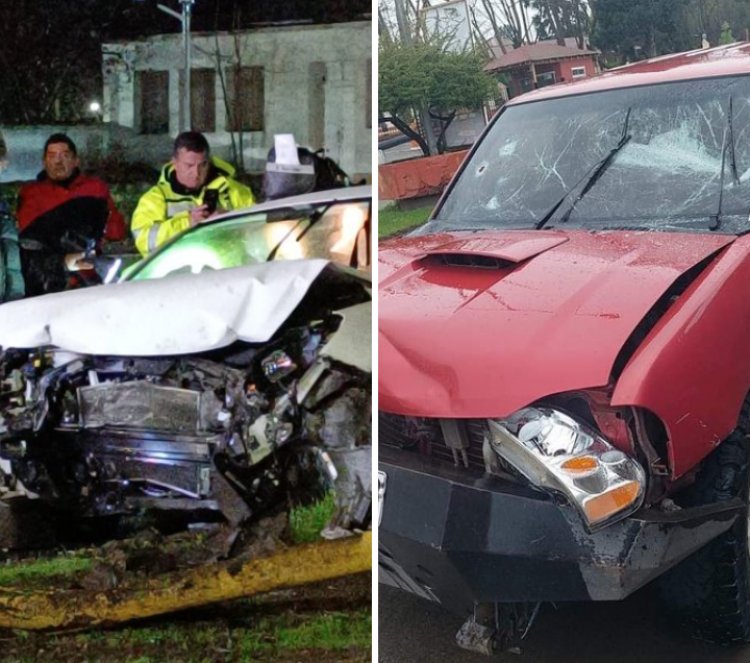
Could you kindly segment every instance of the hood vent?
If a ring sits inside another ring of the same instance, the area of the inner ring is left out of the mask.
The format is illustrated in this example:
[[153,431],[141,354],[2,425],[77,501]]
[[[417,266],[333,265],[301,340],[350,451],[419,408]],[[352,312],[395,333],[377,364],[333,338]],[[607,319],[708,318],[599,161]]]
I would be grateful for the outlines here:
[[510,261],[491,256],[469,253],[441,253],[430,254],[425,258],[430,264],[451,267],[467,267],[479,269],[494,270],[501,270],[509,268],[514,264]]

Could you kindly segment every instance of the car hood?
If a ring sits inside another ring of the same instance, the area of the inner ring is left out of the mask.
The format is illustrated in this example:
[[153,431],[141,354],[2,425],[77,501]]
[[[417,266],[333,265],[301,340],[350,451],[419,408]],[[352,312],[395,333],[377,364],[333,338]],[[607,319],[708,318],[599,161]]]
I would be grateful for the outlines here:
[[53,294],[0,305],[0,345],[4,348],[30,348],[51,345],[76,353],[93,354],[149,356],[181,354],[206,351],[226,346],[235,341],[262,342],[268,341],[302,300],[316,279],[326,270],[337,273],[340,279],[358,281],[359,277],[324,260],[302,260],[266,263],[220,271],[175,275],[163,279],[121,283]]
[[379,403],[382,410],[407,415],[437,417],[502,417],[549,394],[607,385],[615,358],[640,321],[681,274],[734,241],[734,236],[641,232],[597,232],[552,230],[438,234],[381,243],[379,259]]

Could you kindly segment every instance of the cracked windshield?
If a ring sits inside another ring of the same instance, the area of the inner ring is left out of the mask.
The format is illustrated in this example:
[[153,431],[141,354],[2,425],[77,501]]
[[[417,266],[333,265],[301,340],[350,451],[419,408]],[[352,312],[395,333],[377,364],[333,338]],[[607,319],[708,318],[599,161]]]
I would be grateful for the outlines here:
[[348,265],[353,259],[363,266],[367,259],[367,246],[366,225],[369,221],[369,201],[352,201],[300,209],[276,210],[273,215],[252,213],[219,223],[202,225],[181,236],[170,246],[170,250],[155,254],[138,272],[132,275],[133,280],[158,278],[177,273],[197,273],[207,270],[216,270],[265,262],[271,260],[297,260],[303,258],[321,258]]
[[750,77],[732,77],[608,91],[511,106],[504,112],[472,158],[435,218],[421,232],[455,229],[583,227],[589,229],[626,229],[742,233],[749,230],[750,188]]

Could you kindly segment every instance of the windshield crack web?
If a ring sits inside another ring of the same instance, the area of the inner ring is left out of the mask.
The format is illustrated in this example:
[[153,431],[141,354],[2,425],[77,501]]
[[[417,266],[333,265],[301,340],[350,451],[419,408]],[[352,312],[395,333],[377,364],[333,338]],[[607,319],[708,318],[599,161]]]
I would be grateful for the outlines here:
[[[718,194],[723,192],[721,232],[747,232],[750,195],[750,75],[622,89],[507,106],[477,149],[474,157],[429,225],[432,232],[444,229],[533,228],[562,197],[579,183],[582,189],[592,165],[600,163],[621,139],[626,110],[631,109],[627,142],[578,201],[579,191],[573,191],[553,216],[560,217],[575,200],[566,227],[601,228],[628,228],[708,232],[717,208]],[[738,176],[721,178],[721,166],[727,128],[729,97],[733,99],[732,125],[734,153]],[[559,219],[551,218],[550,225],[559,227]]]

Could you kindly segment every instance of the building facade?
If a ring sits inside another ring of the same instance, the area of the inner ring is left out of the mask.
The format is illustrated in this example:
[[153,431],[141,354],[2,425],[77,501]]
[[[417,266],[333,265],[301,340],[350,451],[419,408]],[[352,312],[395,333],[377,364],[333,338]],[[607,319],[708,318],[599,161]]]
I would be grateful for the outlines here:
[[561,45],[551,40],[524,45],[515,49],[509,49],[504,54],[495,48],[492,49],[494,57],[484,67],[485,71],[495,74],[503,74],[507,77],[509,97],[514,97],[534,89],[562,82],[570,82],[587,78],[598,73],[597,51],[576,48],[574,39],[566,39],[566,45]]
[[[370,174],[371,168],[372,94],[371,25],[369,21],[331,24],[274,26],[228,33],[194,33],[191,37],[191,127],[205,133],[215,153],[238,163],[241,159],[247,171],[261,171],[276,133],[293,133],[298,143],[316,150],[322,148],[350,174]],[[168,34],[127,42],[103,44],[103,119],[157,140],[176,135],[183,125],[184,55],[181,34]]]

